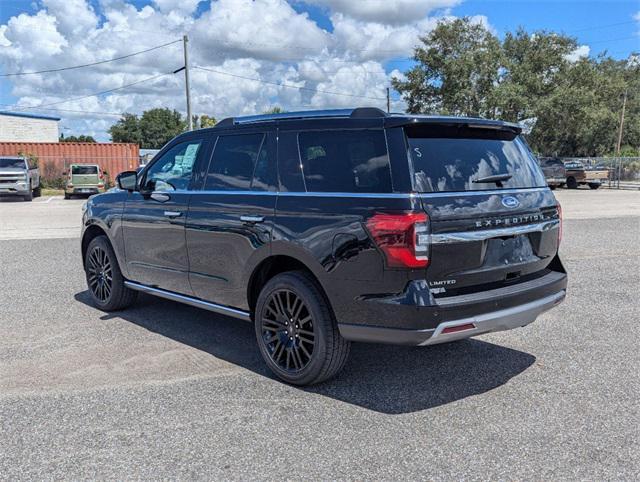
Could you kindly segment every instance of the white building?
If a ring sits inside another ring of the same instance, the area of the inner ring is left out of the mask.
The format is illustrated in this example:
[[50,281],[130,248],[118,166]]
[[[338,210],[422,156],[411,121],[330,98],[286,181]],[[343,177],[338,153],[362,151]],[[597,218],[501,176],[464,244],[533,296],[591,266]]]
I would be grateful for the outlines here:
[[59,130],[58,123],[61,118],[34,114],[0,111],[0,142],[59,142]]

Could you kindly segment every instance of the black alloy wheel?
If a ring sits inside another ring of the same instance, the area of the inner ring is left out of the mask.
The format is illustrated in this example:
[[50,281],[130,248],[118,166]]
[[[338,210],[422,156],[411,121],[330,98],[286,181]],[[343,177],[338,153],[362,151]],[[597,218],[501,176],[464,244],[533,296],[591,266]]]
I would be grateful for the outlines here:
[[111,295],[113,287],[113,274],[112,265],[106,250],[99,246],[94,246],[88,256],[87,275],[88,284],[90,289],[97,300],[102,303],[107,303]]
[[122,274],[114,251],[107,237],[100,235],[92,239],[87,248],[85,254],[84,264],[87,284],[93,303],[100,309],[106,311],[114,311],[128,307],[136,300],[138,292],[126,287],[124,278]]
[[269,280],[262,289],[258,297],[255,310],[255,331],[259,349],[264,360],[273,373],[285,382],[297,385],[310,385],[324,381],[334,376],[345,366],[350,350],[350,343],[340,335],[336,320],[326,296],[320,285],[309,273],[302,271],[290,271],[278,274]]
[[272,292],[266,303],[265,310],[261,320],[262,326],[262,340],[272,361],[279,367],[288,372],[295,372],[303,369],[312,361],[316,336],[314,330],[313,317],[302,299],[290,290],[281,289]]

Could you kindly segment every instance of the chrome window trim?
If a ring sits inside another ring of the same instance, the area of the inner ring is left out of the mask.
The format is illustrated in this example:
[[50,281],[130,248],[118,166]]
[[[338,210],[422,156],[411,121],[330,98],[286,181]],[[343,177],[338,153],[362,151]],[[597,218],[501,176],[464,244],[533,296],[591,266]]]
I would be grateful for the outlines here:
[[417,197],[424,198],[459,197],[486,195],[496,195],[500,196],[517,193],[533,193],[547,191],[551,192],[548,187],[539,187],[537,188],[522,188],[498,190],[486,190],[454,192],[416,193],[418,192],[404,193],[365,193],[331,192],[303,192],[273,191],[261,191],[239,190],[235,191],[215,190],[196,190],[180,191],[192,194],[210,194],[245,195],[263,195],[301,197],[341,197],[364,198],[413,198]]

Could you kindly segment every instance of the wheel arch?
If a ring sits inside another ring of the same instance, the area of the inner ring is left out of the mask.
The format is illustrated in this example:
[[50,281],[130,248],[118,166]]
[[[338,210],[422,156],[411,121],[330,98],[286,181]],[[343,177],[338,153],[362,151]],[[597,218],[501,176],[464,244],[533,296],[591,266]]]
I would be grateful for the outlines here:
[[276,254],[263,259],[254,269],[249,278],[247,286],[247,300],[250,312],[253,318],[258,297],[263,286],[271,279],[279,274],[290,271],[300,271],[304,272],[310,276],[325,297],[331,310],[331,305],[326,292],[319,278],[309,266],[295,257],[282,254]]
[[[85,259],[87,250],[92,240],[99,236],[104,235],[107,239],[116,253],[116,258],[118,258],[117,253],[116,248],[113,241],[110,237],[106,228],[97,223],[92,223],[86,227],[83,233],[81,241],[81,251],[83,267],[84,267]],[[119,259],[118,259],[118,263],[120,264]]]

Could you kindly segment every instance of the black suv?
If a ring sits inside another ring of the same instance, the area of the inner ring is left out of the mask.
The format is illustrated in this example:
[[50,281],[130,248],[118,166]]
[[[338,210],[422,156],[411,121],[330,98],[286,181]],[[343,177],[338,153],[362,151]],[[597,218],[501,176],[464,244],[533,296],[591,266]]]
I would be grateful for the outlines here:
[[416,345],[429,345],[526,325],[564,299],[568,278],[557,253],[561,235],[561,211],[541,171],[515,124],[481,119],[387,114],[375,108],[319,111],[224,119],[213,128],[184,133],[168,143],[141,172],[124,172],[118,178],[118,189],[92,197],[85,208],[81,246],[89,290],[98,308],[115,311],[129,306],[140,291],[252,322],[262,357],[274,373],[287,382],[302,385],[326,380],[344,367],[352,341]]

